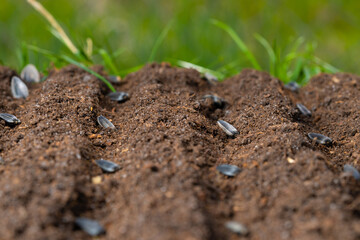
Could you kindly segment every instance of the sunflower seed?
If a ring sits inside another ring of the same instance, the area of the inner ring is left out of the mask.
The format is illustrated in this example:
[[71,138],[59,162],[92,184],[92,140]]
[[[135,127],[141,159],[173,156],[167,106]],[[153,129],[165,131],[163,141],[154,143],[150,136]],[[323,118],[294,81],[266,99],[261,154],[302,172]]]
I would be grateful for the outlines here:
[[226,102],[225,100],[217,96],[213,95],[205,95],[201,98],[204,99],[211,99],[211,100],[213,103],[215,107],[219,108],[223,108],[225,106]]
[[0,113],[0,118],[4,120],[6,123],[13,124],[20,124],[21,122],[20,120],[13,115],[6,113]]
[[91,219],[80,217],[75,220],[76,225],[78,226],[85,232],[91,236],[98,236],[104,234],[105,234],[105,229],[96,221]]
[[238,130],[233,126],[225,121],[221,120],[217,121],[218,126],[227,134],[227,135],[232,137],[238,134],[239,134]]
[[11,90],[14,98],[27,98],[29,94],[28,89],[28,88],[25,84],[21,79],[15,76],[13,76],[11,82]]
[[360,180],[360,174],[357,169],[352,166],[348,164],[345,164],[344,167],[344,172],[348,172],[352,174],[352,175],[356,180]]
[[114,75],[110,75],[109,77],[108,75],[108,80],[113,83],[119,83],[121,81],[121,77],[119,76]]
[[110,161],[109,161],[102,159],[98,159],[100,160],[95,160],[96,164],[105,172],[111,173],[115,172],[120,169],[120,166],[117,164]]
[[242,224],[235,221],[229,221],[225,223],[225,227],[231,231],[239,235],[245,236],[246,235],[249,233],[248,229]]
[[36,83],[40,82],[40,75],[38,71],[34,65],[33,64],[29,64],[25,66],[21,73],[21,79],[22,79],[27,82],[36,82]]
[[210,73],[206,72],[203,74],[203,78],[204,78],[209,82],[207,83],[213,84],[217,83],[219,81],[217,77]]
[[3,158],[1,156],[0,158],[0,164],[4,164],[5,162]]
[[129,99],[129,94],[125,92],[111,92],[113,93],[109,93],[108,96],[111,100],[119,102],[124,102]]
[[311,115],[310,109],[309,111],[303,104],[297,103],[299,104],[296,104],[297,107],[304,116],[311,117],[312,113]]
[[101,115],[97,118],[98,123],[103,127],[106,128],[110,128],[115,129],[115,127],[108,119]]
[[222,164],[216,167],[216,169],[221,173],[227,176],[232,177],[236,176],[241,171],[240,168],[234,165],[224,164]]
[[308,136],[311,140],[315,140],[317,143],[325,145],[330,145],[332,143],[332,139],[328,137],[321,134],[315,133],[309,133]]
[[285,87],[285,88],[294,92],[298,92],[298,91],[300,88],[299,84],[298,84],[295,82],[291,82],[283,86]]

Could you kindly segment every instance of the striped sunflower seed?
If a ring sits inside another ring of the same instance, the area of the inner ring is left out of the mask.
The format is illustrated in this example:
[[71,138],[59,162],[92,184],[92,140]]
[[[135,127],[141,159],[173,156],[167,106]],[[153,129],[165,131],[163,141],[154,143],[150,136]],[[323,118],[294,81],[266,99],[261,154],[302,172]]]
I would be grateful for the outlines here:
[[20,75],[23,80],[27,82],[35,82],[37,83],[41,81],[40,75],[36,67],[32,64],[29,64],[25,66]]
[[96,221],[91,219],[80,217],[75,220],[75,224],[79,227],[85,232],[91,236],[98,236],[104,234],[105,234],[105,229]]
[[325,145],[329,145],[332,144],[332,139],[328,137],[321,134],[315,133],[309,133],[308,136],[311,140],[315,140],[317,143]]
[[13,97],[18,99],[20,98],[24,98],[24,99],[28,97],[29,93],[28,88],[24,82],[19,78],[15,76],[13,76],[11,82],[11,89]]
[[113,162],[102,159],[98,159],[100,160],[95,160],[96,164],[105,172],[111,173],[115,172],[120,169],[120,166],[117,164]]
[[221,120],[220,120],[218,121],[217,122],[218,126],[229,136],[233,137],[238,134],[239,134],[238,130],[233,126],[225,121]]
[[236,176],[241,171],[240,168],[234,165],[224,164],[222,164],[216,167],[217,171],[218,171],[223,174],[227,176],[232,177]]
[[21,122],[18,118],[13,115],[6,113],[0,113],[0,118],[4,120],[6,123],[13,124],[20,124]]
[[99,124],[100,125],[105,128],[110,128],[115,129],[115,127],[108,119],[101,115],[99,116],[98,116],[97,120]]

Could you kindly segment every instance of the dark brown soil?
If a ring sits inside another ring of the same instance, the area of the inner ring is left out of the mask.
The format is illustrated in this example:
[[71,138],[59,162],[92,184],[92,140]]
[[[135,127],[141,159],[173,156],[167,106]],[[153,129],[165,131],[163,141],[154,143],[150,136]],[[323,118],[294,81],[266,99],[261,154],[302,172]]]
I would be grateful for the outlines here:
[[[75,217],[87,217],[99,221],[107,231],[100,239],[298,239],[360,239],[360,184],[341,170],[346,162],[360,169],[360,78],[351,74],[321,75],[314,77],[308,85],[296,93],[286,90],[279,81],[265,73],[249,70],[216,85],[209,84],[194,70],[173,68],[166,64],[152,64],[128,76],[115,88],[130,93],[130,100],[123,103],[112,102],[106,96],[107,90],[99,80],[74,66],[52,72],[44,83],[30,86],[30,97],[24,101],[11,98],[10,77],[17,73],[0,66],[0,112],[14,114],[23,122],[14,128],[0,121],[0,155],[5,161],[0,167],[0,239],[89,239],[87,235],[74,225]],[[103,173],[93,161],[100,158],[113,161],[123,168],[114,174]],[[243,170],[233,179],[216,172],[216,166],[223,163],[237,165]],[[246,236],[238,236],[225,228],[224,224],[232,219],[246,225],[250,233]],[[236,138],[230,138],[215,124],[220,118],[234,125],[240,133]],[[334,143],[330,146],[318,145],[307,137],[308,132],[321,133],[333,139]],[[214,93],[228,101],[225,108],[219,110],[201,96]],[[116,127],[115,131],[104,129],[95,121],[98,115],[105,115]],[[303,117],[295,107],[295,103],[302,103],[312,111],[313,117]]]

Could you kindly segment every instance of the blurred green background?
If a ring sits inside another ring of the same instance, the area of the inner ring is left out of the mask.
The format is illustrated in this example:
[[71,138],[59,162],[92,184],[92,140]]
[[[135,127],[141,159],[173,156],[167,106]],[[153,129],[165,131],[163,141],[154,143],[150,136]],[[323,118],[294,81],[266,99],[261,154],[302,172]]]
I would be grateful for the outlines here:
[[[263,66],[268,65],[268,56],[263,48],[254,38],[254,33],[259,33],[272,43],[284,46],[300,36],[304,37],[307,42],[317,42],[316,56],[347,72],[360,73],[357,65],[360,52],[360,15],[358,11],[360,4],[359,0],[307,0],[297,1],[275,0],[228,0],[224,1],[184,0],[179,1],[151,0],[39,0],[50,11],[77,45],[84,46],[87,37],[92,39],[95,47],[103,48],[111,53],[115,53],[114,62],[119,69],[126,69],[146,63],[156,40],[169,22],[173,21],[171,28],[155,56],[155,61],[163,61],[171,59],[180,59],[216,70],[226,65],[238,70],[251,66],[238,49],[233,41],[224,31],[209,23],[210,18],[219,19],[234,28],[254,53]],[[50,33],[48,22],[24,0],[2,0],[0,10],[0,63],[19,70],[23,64],[19,59],[22,43],[30,44],[53,51],[57,54],[69,53],[68,49]],[[50,67],[50,60],[44,56],[29,51],[29,60],[41,69]],[[95,55],[95,63],[102,64],[102,59]]]

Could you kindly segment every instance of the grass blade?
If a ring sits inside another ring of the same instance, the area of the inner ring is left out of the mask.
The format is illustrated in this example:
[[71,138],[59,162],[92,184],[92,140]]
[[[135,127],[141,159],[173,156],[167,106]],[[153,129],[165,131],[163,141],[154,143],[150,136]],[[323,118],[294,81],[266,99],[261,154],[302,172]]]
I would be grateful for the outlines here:
[[104,49],[99,49],[99,53],[101,56],[103,60],[106,67],[112,71],[112,73],[118,75],[119,71],[118,70],[114,64],[112,58],[108,52]]
[[176,60],[175,64],[181,67],[186,68],[192,68],[203,74],[208,73],[209,73],[215,76],[219,79],[221,80],[226,76],[220,72],[209,69],[192,63],[180,60]]
[[220,21],[215,19],[211,19],[211,23],[227,32],[234,41],[241,51],[244,53],[247,58],[251,63],[255,69],[260,70],[262,69],[256,59],[252,53],[234,30],[228,25],[223,22]]
[[173,21],[170,21],[165,27],[159,36],[156,40],[151,52],[150,56],[148,60],[148,62],[153,62],[155,58],[157,52],[160,46],[164,40],[168,33],[171,28]]
[[273,76],[275,73],[275,67],[277,60],[274,50],[269,43],[265,38],[258,34],[254,34],[256,35],[254,36],[259,43],[264,47],[268,54],[270,62],[269,64],[270,66],[270,72]]
[[71,58],[65,55],[62,55],[62,59],[71,64],[73,64],[81,68],[86,71],[95,76],[105,83],[109,89],[113,92],[116,92],[115,88],[112,85],[109,81],[99,74],[87,67],[83,64],[79,62],[78,62]]

